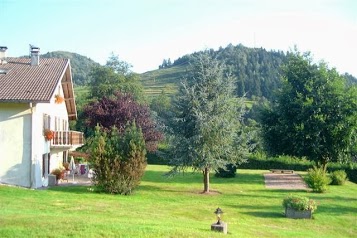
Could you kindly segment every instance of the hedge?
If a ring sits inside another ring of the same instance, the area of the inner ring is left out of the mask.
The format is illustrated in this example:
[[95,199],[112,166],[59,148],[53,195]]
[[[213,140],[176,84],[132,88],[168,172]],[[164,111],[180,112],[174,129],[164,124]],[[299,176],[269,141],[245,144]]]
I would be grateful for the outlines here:
[[[248,162],[236,166],[240,169],[254,169],[259,170],[282,169],[300,171],[306,171],[310,168],[312,168],[315,163],[305,159],[301,159],[287,156],[274,157],[268,158],[263,158],[252,155],[248,158]],[[347,164],[333,163],[329,163],[327,167],[328,172],[332,172],[336,170],[344,170],[347,174],[349,181],[357,183],[357,162],[352,162]],[[163,157],[165,156],[160,156],[160,151],[155,153],[147,153],[147,160],[148,164],[168,165],[168,161]]]
[[[300,159],[286,156],[267,158],[260,158],[252,156],[248,159],[248,162],[238,166],[239,169],[252,169],[263,170],[278,169],[282,169],[300,171],[306,171],[310,168],[312,168],[315,163],[304,159]],[[349,181],[357,183],[357,163],[355,162],[345,164],[335,163],[328,163],[327,170],[329,173],[338,170],[344,170],[347,174]]]

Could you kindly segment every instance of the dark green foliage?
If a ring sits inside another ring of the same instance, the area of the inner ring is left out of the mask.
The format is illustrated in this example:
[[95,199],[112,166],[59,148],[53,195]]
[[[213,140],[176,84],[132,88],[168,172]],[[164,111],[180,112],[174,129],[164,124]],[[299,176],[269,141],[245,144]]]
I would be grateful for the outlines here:
[[[166,157],[159,152],[162,152],[162,149],[157,150],[159,151],[153,152],[148,152],[147,155],[147,162],[148,164],[159,165],[168,165],[169,162]],[[166,153],[168,153],[167,150]]]
[[237,168],[234,164],[229,164],[224,168],[218,168],[216,171],[215,175],[216,177],[225,178],[231,178],[235,177]]
[[263,136],[266,148],[271,155],[280,155],[285,154],[300,157],[307,157],[311,160],[321,163],[324,167],[328,162],[335,161],[343,161],[350,160],[351,154],[355,150],[357,139],[356,135],[357,125],[357,88],[354,86],[346,86],[346,80],[339,75],[335,69],[328,69],[325,63],[320,63],[319,65],[313,64],[309,54],[302,55],[298,52],[289,55],[289,60],[284,69],[284,84],[282,90],[278,96],[277,102],[272,104],[272,107],[268,107],[262,112],[261,117]]
[[118,130],[114,127],[108,133],[104,131],[97,125],[94,136],[90,140],[90,162],[95,174],[93,181],[98,188],[112,194],[130,194],[139,183],[144,173],[146,166],[146,157],[145,142],[141,130],[134,124],[127,126],[124,133],[120,134]]
[[124,61],[121,61],[118,56],[112,54],[109,58],[105,66],[101,66],[93,67],[90,72],[90,96],[93,98],[99,99],[103,97],[110,97],[114,96],[116,92],[127,93],[131,94],[135,99],[135,100],[140,102],[144,101],[144,97],[142,84],[141,84],[139,75],[130,71],[130,64]]
[[73,81],[75,85],[88,85],[90,82],[89,77],[88,75],[92,68],[100,65],[96,62],[85,56],[80,55],[80,54],[62,51],[55,51],[53,52],[49,52],[45,54],[41,55],[41,57],[48,58],[66,58],[70,59]]
[[248,158],[247,163],[242,164],[237,168],[246,169],[256,169],[263,170],[278,169],[282,169],[300,171],[305,171],[313,167],[314,163],[305,159],[295,158],[286,156],[272,157],[266,158],[258,157],[254,155],[252,155]]
[[347,175],[345,171],[343,170],[338,170],[334,171],[330,174],[331,182],[332,185],[341,185],[345,184],[345,183],[347,179]]
[[[211,56],[227,66],[227,69],[237,80],[235,84],[236,88],[235,94],[240,97],[243,96],[250,98],[257,96],[272,99],[274,91],[281,85],[280,76],[280,65],[284,63],[286,59],[285,53],[281,52],[267,51],[262,48],[251,48],[245,47],[241,44],[236,46],[229,44],[229,45],[216,51],[212,49],[208,50]],[[185,73],[185,69],[190,72],[191,68],[191,65],[198,56],[205,54],[204,50],[183,56],[175,60],[171,67],[172,68],[177,68],[175,72],[181,72],[183,73],[172,74],[172,72],[163,67],[159,70],[148,72],[142,75],[144,81],[151,80],[154,75],[158,85],[162,82],[171,83],[178,85]]]
[[[259,156],[251,155],[247,161],[247,163],[244,163],[238,166],[238,168],[243,169],[255,169],[260,170],[279,169],[283,169],[299,171],[305,171],[313,167],[315,164],[314,162],[303,159],[295,158],[287,156],[283,156],[266,158]],[[336,170],[344,170],[347,174],[348,179],[352,182],[357,183],[357,164],[352,162],[347,164],[335,163],[329,163],[328,168],[328,172],[330,173]]]
[[309,169],[306,177],[305,180],[308,186],[315,192],[321,193],[326,192],[328,184],[330,184],[331,180],[328,176],[326,172],[323,167],[312,166],[314,167],[310,169]]

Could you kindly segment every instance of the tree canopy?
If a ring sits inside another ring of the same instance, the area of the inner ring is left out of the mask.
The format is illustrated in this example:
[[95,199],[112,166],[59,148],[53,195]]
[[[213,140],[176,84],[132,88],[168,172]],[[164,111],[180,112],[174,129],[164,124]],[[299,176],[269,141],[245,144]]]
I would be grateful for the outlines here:
[[105,66],[101,66],[93,67],[89,75],[91,79],[90,90],[90,94],[92,98],[96,98],[98,99],[104,96],[110,97],[114,95],[118,90],[122,93],[129,93],[133,95],[136,100],[142,101],[144,96],[142,84],[141,84],[139,75],[130,71],[131,65],[125,62],[120,60],[118,56],[112,54],[109,58]]
[[48,58],[66,58],[70,59],[73,80],[74,84],[78,86],[78,85],[82,86],[83,85],[88,85],[90,81],[88,75],[92,68],[100,65],[98,63],[87,57],[76,53],[74,53],[63,51],[55,51],[53,52],[49,52],[45,54],[41,55],[41,57]]
[[309,54],[303,53],[295,52],[289,55],[288,61],[283,70],[283,86],[281,91],[278,96],[278,101],[262,112],[262,117],[263,135],[266,147],[271,154],[286,154],[300,157],[305,156],[312,160],[320,163],[325,167],[329,161],[340,161],[350,157],[352,152],[356,150],[357,124],[357,87],[347,83],[345,79],[337,73],[336,69],[329,69],[325,63],[314,64]]
[[223,168],[229,163],[235,163],[241,158],[238,152],[241,152],[240,141],[240,137],[238,133],[242,111],[240,110],[243,106],[243,100],[239,101],[234,95],[234,78],[228,74],[224,74],[225,67],[215,59],[212,59],[208,52],[199,56],[193,66],[192,72],[181,85],[177,98],[174,101],[174,110],[175,116],[172,127],[174,134],[174,140],[172,144],[172,150],[171,165],[173,165],[172,172],[182,171],[189,167],[202,171],[204,176],[204,192],[209,192],[209,172],[216,169]]
[[[148,151],[155,151],[157,148],[157,144],[163,137],[162,133],[157,130],[155,122],[151,118],[150,110],[147,106],[138,104],[130,94],[123,94],[119,92],[115,92],[114,97],[104,97],[85,106],[83,113],[84,123],[87,128],[93,128],[98,124],[108,131],[114,125],[121,134],[127,126],[127,124],[135,122],[137,126],[141,129],[145,139],[146,147]],[[86,133],[88,134],[93,134],[93,130]]]

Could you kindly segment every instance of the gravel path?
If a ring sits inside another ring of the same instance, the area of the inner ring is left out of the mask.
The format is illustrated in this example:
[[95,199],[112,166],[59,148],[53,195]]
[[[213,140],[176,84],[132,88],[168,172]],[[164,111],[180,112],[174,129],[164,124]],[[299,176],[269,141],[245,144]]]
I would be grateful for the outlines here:
[[297,190],[306,190],[309,188],[308,187],[300,176],[300,175],[293,173],[295,174],[288,174],[270,173],[266,173],[265,175],[264,173],[265,183],[265,187],[269,189],[276,189]]

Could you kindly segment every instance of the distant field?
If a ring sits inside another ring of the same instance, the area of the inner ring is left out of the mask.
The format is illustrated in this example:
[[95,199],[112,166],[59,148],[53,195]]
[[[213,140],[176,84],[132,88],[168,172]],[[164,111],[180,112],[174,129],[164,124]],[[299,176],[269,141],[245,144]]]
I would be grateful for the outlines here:
[[[209,195],[202,195],[202,173],[188,173],[172,178],[163,176],[169,169],[165,166],[149,165],[140,185],[133,195],[127,196],[122,196],[94,193],[84,186],[72,187],[56,187],[45,190],[32,190],[14,187],[0,186],[0,237],[181,237],[222,237],[222,235],[210,231],[210,225],[216,221],[214,210],[219,206],[224,212],[222,219],[228,223],[228,237],[287,237],[321,237],[325,238],[346,237],[354,237],[357,233],[356,219],[357,209],[357,185],[347,181],[346,186],[331,186],[326,194],[317,194],[294,190],[276,190],[266,189],[264,185],[263,173],[268,171],[239,169],[236,177],[227,179],[211,177],[211,188],[217,193]],[[282,199],[290,193],[304,195],[314,199],[318,202],[318,208],[312,220],[300,220],[288,219],[283,216]]]
[[141,75],[143,85],[145,89],[145,93],[149,96],[152,96],[160,94],[163,91],[168,94],[173,94],[177,92],[178,86],[180,82],[186,74],[186,67],[178,67],[174,66],[169,68],[151,71],[145,73]]
[[[179,85],[181,81],[186,75],[187,67],[177,66],[173,67],[151,71],[141,74],[141,81],[144,88],[144,92],[149,98],[152,97],[157,96],[163,92],[168,95],[172,95],[176,93]],[[75,91],[76,97],[80,99],[88,95],[89,91],[88,86],[75,86]],[[246,101],[246,104],[250,109],[255,101]]]

